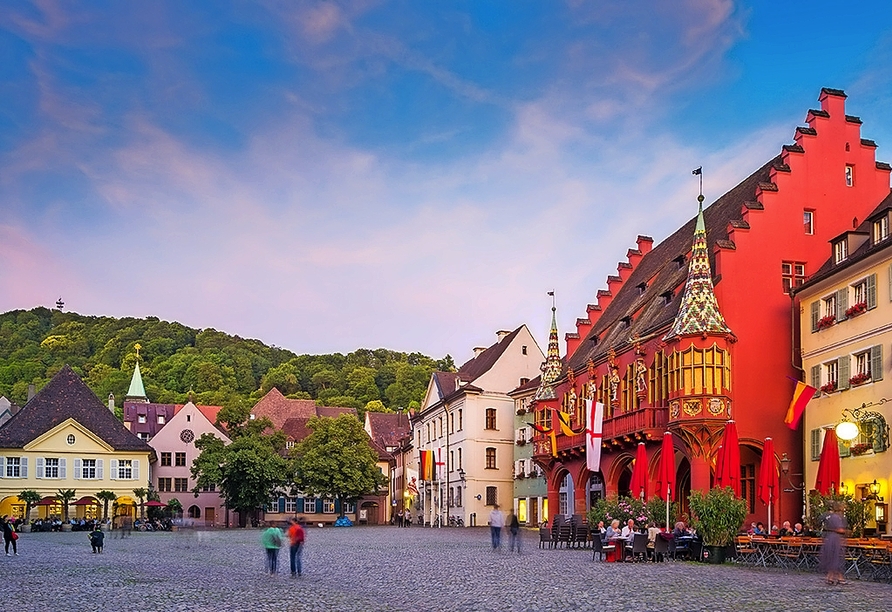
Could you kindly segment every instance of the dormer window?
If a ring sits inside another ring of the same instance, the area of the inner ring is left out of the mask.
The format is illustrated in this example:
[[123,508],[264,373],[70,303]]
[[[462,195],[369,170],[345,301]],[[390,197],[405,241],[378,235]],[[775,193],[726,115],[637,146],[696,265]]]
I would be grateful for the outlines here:
[[681,255],[673,259],[673,261],[678,269],[683,269],[685,265],[686,258],[685,255]]
[[142,424],[147,422],[147,418],[146,415],[138,415],[138,423],[140,423]]
[[647,284],[646,282],[642,282],[636,286],[638,290],[638,295],[642,295],[646,292],[647,288]]
[[844,238],[834,243],[834,263],[839,264],[847,258],[848,254],[848,247],[847,242],[845,238]]
[[845,165],[845,182],[847,187],[852,187],[854,183],[854,167],[851,165]]
[[663,305],[668,305],[672,302],[673,298],[673,291],[666,291],[660,295],[661,300]]
[[873,243],[876,244],[885,240],[889,237],[889,213],[873,222]]
[[631,326],[632,319],[631,316],[626,316],[621,319],[622,326],[627,327],[627,328]]

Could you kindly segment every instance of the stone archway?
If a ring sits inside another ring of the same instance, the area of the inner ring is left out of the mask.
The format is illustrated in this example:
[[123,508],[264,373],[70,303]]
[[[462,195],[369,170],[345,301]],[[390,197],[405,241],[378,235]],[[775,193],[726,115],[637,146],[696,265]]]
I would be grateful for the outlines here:
[[379,504],[375,502],[367,501],[361,504],[359,514],[359,522],[371,525],[379,525]]

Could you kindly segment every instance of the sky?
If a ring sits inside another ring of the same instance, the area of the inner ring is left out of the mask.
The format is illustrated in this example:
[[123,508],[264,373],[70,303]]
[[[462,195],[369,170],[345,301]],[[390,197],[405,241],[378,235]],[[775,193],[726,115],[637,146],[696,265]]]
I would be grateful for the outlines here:
[[252,338],[299,353],[329,353],[381,347],[463,360],[496,340],[495,331],[527,324],[545,350],[554,290],[561,336],[574,326],[641,233],[661,241],[696,213],[697,182],[690,170],[701,165],[708,204],[790,144],[824,86],[847,91],[847,113],[863,118],[862,136],[879,142],[878,160],[892,160],[892,2],[737,2],[732,0],[495,2],[277,1],[0,1],[0,312],[56,304],[83,315],[153,317]]

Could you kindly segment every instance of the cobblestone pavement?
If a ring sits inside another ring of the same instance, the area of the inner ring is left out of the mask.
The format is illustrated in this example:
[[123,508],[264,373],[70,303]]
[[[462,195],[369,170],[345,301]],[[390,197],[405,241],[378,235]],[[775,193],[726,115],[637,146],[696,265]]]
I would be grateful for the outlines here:
[[488,530],[375,527],[308,529],[303,578],[289,578],[287,552],[280,553],[280,573],[276,576],[265,575],[258,530],[183,531],[174,533],[137,533],[124,540],[107,537],[104,554],[92,555],[85,532],[20,534],[19,556],[0,556],[3,571],[0,609],[21,612],[57,610],[198,611],[223,610],[348,610],[352,611],[503,610],[750,610],[888,610],[891,585],[856,581],[829,588],[818,574],[680,562],[657,564],[610,564],[592,561],[591,550],[539,550],[533,533],[525,533],[523,555],[491,551]]

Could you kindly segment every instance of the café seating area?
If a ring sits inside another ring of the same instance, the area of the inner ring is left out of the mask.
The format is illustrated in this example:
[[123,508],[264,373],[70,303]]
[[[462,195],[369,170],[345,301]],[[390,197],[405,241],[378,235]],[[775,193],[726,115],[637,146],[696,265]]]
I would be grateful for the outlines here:
[[[746,565],[810,571],[819,571],[822,539],[813,537],[785,537],[779,538],[744,536],[738,536],[735,545],[735,562]],[[845,579],[856,579],[892,582],[892,541],[876,538],[848,538],[846,542],[845,559]]]

